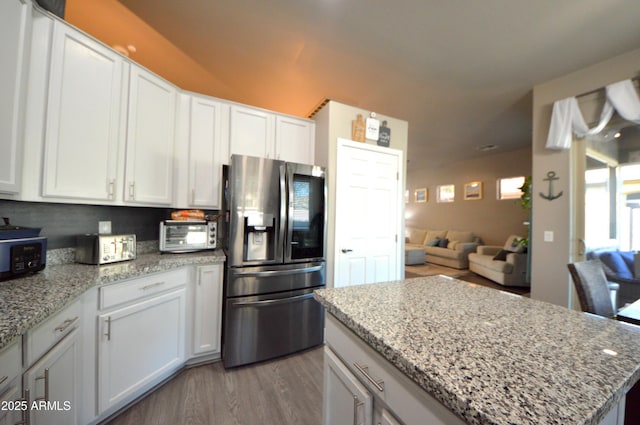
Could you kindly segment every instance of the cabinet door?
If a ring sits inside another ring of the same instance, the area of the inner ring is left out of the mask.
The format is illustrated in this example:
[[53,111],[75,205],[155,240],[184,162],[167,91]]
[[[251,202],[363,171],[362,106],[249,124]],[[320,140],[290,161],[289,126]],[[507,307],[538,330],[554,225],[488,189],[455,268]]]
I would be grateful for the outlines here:
[[0,396],[0,421],[0,425],[16,425],[25,420],[24,415],[26,415],[28,411],[22,403],[24,402],[20,393],[20,386],[16,384]]
[[150,387],[182,365],[184,360],[185,334],[185,288],[177,290],[99,316],[98,381],[98,396],[100,413],[122,401],[137,395],[141,391]]
[[20,182],[22,166],[22,127],[26,77],[25,66],[25,60],[28,55],[26,36],[30,19],[30,4],[20,0],[3,0],[0,5],[0,34],[2,41],[0,45],[0,55],[3,59],[3,64],[0,69],[0,132],[0,192],[9,193],[18,193],[20,188]]
[[222,265],[215,265],[198,267],[196,285],[194,290],[192,348],[194,355],[200,355],[220,352],[221,336],[222,290]]
[[375,424],[380,425],[401,425],[401,423],[386,409],[382,408],[379,418],[376,418]]
[[43,181],[42,196],[47,197],[56,197],[106,201],[113,201],[116,197],[118,155],[123,137],[121,130],[122,116],[126,96],[123,92],[123,74],[129,68],[119,55],[62,22],[54,21],[45,138]]
[[23,383],[25,390],[29,389],[30,408],[36,403],[41,409],[30,409],[30,425],[74,425],[79,423],[77,414],[80,410],[79,385],[79,367],[80,363],[79,348],[79,330],[75,329],[55,346],[23,375]]
[[323,425],[345,424],[371,425],[373,416],[373,397],[367,390],[332,351],[325,345],[324,354],[324,383],[323,406]]
[[236,105],[232,105],[230,112],[230,154],[247,155],[266,158],[274,158],[274,115],[265,111]]
[[313,164],[314,158],[314,149],[315,127],[313,122],[286,116],[276,116],[276,131],[275,135],[276,139],[275,147],[276,153],[276,159],[305,164]]
[[222,158],[224,142],[222,138],[223,131],[222,110],[229,106],[209,99],[193,96],[191,100],[190,117],[189,152],[188,166],[189,174],[188,182],[189,194],[189,206],[202,208],[219,209],[220,205],[222,170],[223,158]]
[[132,65],[131,70],[129,93],[129,106],[126,149],[126,174],[125,201],[134,203],[164,205],[170,204],[172,200],[173,168],[176,110],[176,88],[170,84],[140,67]]

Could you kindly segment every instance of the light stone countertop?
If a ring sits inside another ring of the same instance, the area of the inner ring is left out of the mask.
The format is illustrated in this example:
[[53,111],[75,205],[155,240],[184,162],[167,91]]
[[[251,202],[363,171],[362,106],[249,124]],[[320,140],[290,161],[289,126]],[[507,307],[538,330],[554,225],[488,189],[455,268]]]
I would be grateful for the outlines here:
[[151,253],[139,255],[135,260],[99,266],[95,265],[67,264],[47,265],[44,270],[29,276],[0,282],[0,351],[17,337],[63,308],[77,297],[93,286],[111,283],[126,279],[138,277],[153,273],[167,271],[177,268],[190,265],[223,263],[226,259],[222,250],[215,250],[184,254],[169,254]]
[[[608,412],[640,378],[640,328],[620,322],[441,276],[432,276],[387,283],[318,290],[313,295],[330,313],[426,391],[470,424],[598,424]],[[617,354],[608,354],[603,350],[611,350]]]

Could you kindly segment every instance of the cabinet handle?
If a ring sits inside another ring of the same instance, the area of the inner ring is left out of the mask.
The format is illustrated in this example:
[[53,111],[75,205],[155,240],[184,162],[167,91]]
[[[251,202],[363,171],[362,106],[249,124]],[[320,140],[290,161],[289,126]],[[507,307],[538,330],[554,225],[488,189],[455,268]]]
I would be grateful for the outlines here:
[[[15,425],[30,425],[30,408],[22,410],[21,417],[21,421],[14,424]],[[23,401],[26,401],[27,406],[31,407],[30,406],[30,390],[25,388],[24,392],[24,396]]]
[[111,318],[109,315],[106,320],[107,332],[103,334],[106,336],[107,336],[107,341],[110,341],[111,337]]
[[39,377],[36,377],[36,381],[40,380],[44,380],[44,397],[34,399],[36,400],[34,401],[41,401],[43,400],[48,402],[49,400],[49,368],[45,368],[44,371],[44,375]]
[[114,199],[115,191],[115,179],[110,179],[108,183],[108,195],[109,199]]
[[160,282],[158,282],[141,287],[140,290],[145,291],[152,288],[163,285],[167,282],[162,281]]
[[354,405],[354,412],[353,423],[354,425],[358,425],[358,408],[364,405],[364,402],[359,401],[358,397],[355,394],[354,396],[354,401],[353,399]]
[[356,369],[365,376],[365,377],[378,391],[383,392],[384,390],[384,381],[382,380],[376,380],[371,377],[368,373],[368,367],[359,365],[357,362],[352,363]]
[[77,321],[79,317],[78,316],[74,317],[75,318],[65,320],[63,323],[54,329],[54,333],[56,331],[63,332],[76,321]]
[[191,192],[191,205],[195,205],[195,189],[192,189]]
[[131,200],[135,200],[135,182],[131,182],[129,185],[129,199]]

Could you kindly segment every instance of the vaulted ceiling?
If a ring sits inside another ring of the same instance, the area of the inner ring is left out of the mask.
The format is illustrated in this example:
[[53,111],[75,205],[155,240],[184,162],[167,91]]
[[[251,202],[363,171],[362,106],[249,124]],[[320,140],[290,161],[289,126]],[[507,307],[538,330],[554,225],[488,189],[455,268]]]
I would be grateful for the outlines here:
[[220,93],[207,93],[236,101],[305,117],[324,99],[328,98],[409,121],[409,169],[418,166],[436,166],[489,153],[477,149],[484,145],[497,145],[495,152],[527,147],[531,142],[531,107],[533,86],[640,47],[640,1],[636,0],[446,0],[267,0],[118,0],[205,69],[220,86]]

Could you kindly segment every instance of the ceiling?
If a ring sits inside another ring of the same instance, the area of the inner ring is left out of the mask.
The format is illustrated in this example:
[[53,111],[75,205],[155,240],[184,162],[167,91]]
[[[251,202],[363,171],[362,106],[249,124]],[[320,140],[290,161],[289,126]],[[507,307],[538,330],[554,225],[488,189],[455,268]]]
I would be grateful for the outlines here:
[[[227,99],[305,117],[324,99],[328,98],[409,121],[409,168],[442,165],[453,161],[531,146],[532,86],[640,47],[640,1],[636,0],[445,0],[399,0],[394,2],[378,0],[181,0],[118,0],[226,85]],[[491,144],[499,147],[491,152],[481,152],[478,147]]]

